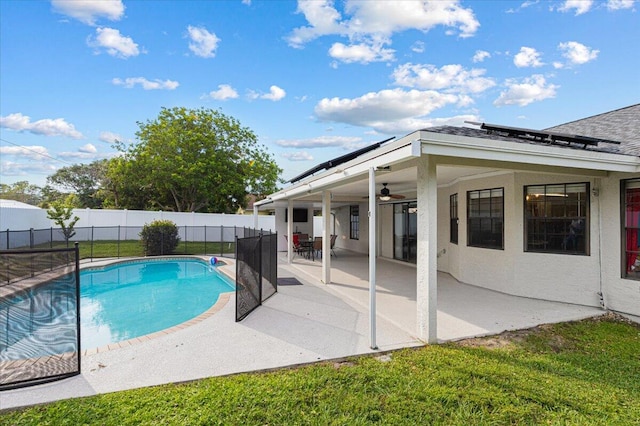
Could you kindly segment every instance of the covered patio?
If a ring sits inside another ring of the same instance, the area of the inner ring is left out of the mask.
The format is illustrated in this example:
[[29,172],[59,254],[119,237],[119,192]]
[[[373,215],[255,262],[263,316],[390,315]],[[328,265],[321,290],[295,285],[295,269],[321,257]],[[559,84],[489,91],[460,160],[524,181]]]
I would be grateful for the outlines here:
[[[452,341],[472,337],[497,334],[503,331],[529,328],[542,324],[577,320],[604,314],[604,310],[593,307],[514,296],[462,283],[446,273],[439,271],[437,293],[437,327],[438,342]],[[369,259],[367,255],[345,250],[337,250],[337,256],[331,256],[331,284],[322,284],[322,262],[318,259],[313,261],[297,255],[289,265],[285,254],[280,254],[279,267],[287,275],[299,277],[301,281],[309,281],[332,290],[365,309],[369,303],[369,284],[368,277]],[[417,338],[416,323],[416,265],[379,258],[376,262],[377,275],[376,296],[377,316]],[[385,336],[378,336],[379,346],[384,347],[397,342],[384,342]]]

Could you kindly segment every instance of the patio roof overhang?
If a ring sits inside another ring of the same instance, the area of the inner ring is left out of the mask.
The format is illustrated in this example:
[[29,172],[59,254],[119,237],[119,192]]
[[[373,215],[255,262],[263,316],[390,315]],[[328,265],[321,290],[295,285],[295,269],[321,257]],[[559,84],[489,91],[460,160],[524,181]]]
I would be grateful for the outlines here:
[[438,166],[438,185],[448,185],[459,179],[509,171],[534,171],[538,173],[581,175],[595,177],[604,177],[611,172],[640,173],[640,157],[606,152],[572,149],[564,147],[525,143],[520,140],[498,140],[441,133],[427,130],[420,130],[370,151],[320,173],[310,176],[283,189],[256,203],[258,208],[269,205],[269,208],[286,207],[288,200],[294,200],[298,203],[319,207],[323,191],[331,191],[333,204],[353,202],[367,196],[369,169],[373,167],[377,174],[385,174],[384,181],[394,186],[394,193],[405,191],[410,197],[415,192],[417,175],[415,163],[421,155],[433,156]]

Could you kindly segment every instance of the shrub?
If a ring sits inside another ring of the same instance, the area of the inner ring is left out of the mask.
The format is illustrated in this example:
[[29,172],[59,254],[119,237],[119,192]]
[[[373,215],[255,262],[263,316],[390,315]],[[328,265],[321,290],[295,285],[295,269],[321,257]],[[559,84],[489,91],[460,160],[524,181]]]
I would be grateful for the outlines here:
[[172,254],[177,247],[180,241],[178,234],[178,228],[174,222],[167,220],[156,220],[148,224],[145,224],[140,234],[142,244],[146,255],[161,255]]

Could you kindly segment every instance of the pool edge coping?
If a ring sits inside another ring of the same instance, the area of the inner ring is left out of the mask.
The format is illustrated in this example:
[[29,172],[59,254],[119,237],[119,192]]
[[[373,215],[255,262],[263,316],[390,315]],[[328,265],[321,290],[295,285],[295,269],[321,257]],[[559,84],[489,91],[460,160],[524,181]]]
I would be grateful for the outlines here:
[[[140,343],[147,342],[153,339],[174,333],[201,322],[209,318],[224,308],[231,298],[234,291],[220,293],[217,301],[209,308],[199,315],[186,321],[168,328],[144,335],[94,348],[86,349],[80,351],[81,356],[89,356],[131,346]],[[235,282],[235,279],[229,271],[232,267],[235,272],[235,259],[225,258],[220,258],[224,263],[217,267],[220,273],[224,275],[229,279]],[[180,256],[167,256],[153,257],[156,259],[197,258],[206,262],[211,256],[196,255],[192,256],[178,255]],[[97,267],[106,266],[127,261],[147,259],[145,257],[134,257],[115,260]],[[89,264],[85,264],[79,269],[90,268]]]

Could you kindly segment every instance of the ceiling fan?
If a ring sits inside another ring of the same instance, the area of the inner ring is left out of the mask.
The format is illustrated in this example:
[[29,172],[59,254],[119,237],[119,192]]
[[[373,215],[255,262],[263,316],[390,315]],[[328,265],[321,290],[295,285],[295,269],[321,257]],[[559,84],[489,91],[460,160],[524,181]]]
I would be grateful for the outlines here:
[[[383,187],[377,197],[380,201],[389,201],[392,199],[396,199],[400,200],[405,198],[405,196],[397,194],[391,194],[389,189],[387,187],[388,183],[382,183]],[[367,198],[369,197],[364,197]]]

